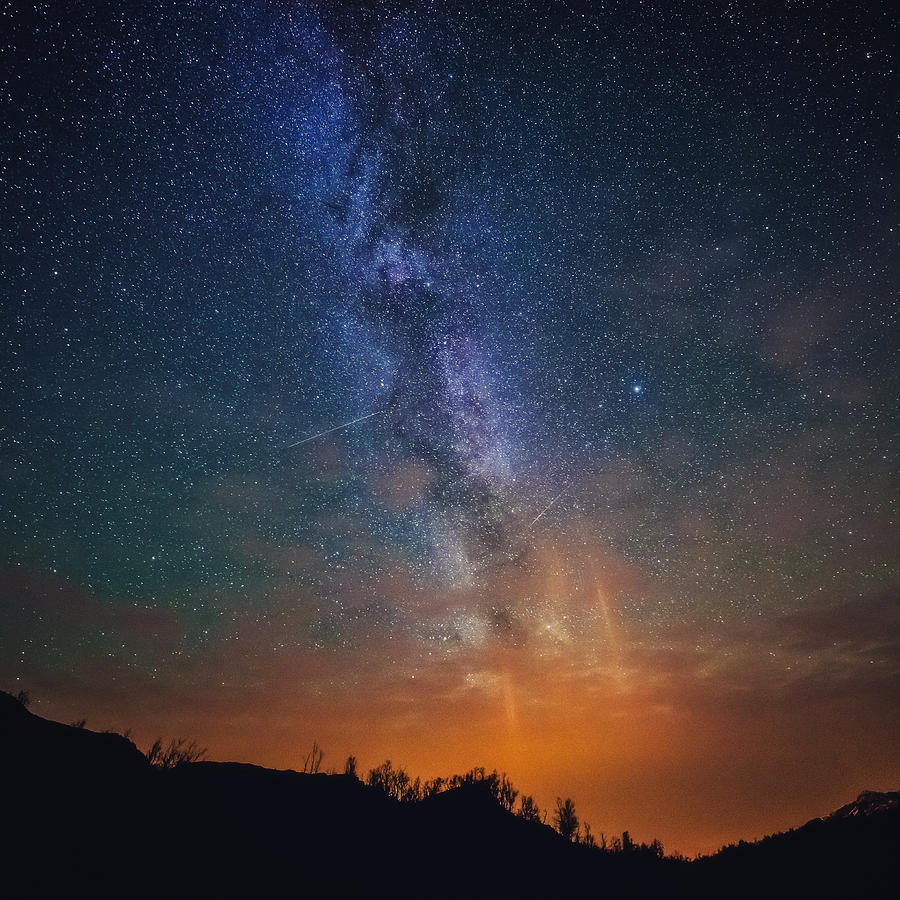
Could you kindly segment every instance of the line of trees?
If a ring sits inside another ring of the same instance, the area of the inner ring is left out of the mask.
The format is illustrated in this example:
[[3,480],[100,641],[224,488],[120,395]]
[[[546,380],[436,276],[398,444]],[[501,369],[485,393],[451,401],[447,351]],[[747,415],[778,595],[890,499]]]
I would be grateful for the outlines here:
[[[486,791],[502,808],[526,821],[548,824],[548,812],[540,808],[532,795],[522,794],[515,788],[507,774],[496,770],[488,771],[483,767],[475,767],[463,774],[455,774],[447,778],[439,777],[423,781],[418,776],[414,779],[401,767],[395,767],[391,760],[369,770],[363,782],[401,803],[416,803],[447,790],[463,787],[475,787]],[[608,839],[601,831],[599,838],[595,837],[588,822],[580,822],[573,799],[558,797],[550,824],[565,839],[577,844],[608,852],[642,852],[661,858],[664,854],[663,845],[658,839],[648,844],[635,844],[627,830],[620,837],[614,836]],[[349,756],[344,767],[345,774],[359,778],[356,756]]]
[[[402,768],[394,768],[392,761],[388,760],[382,764],[370,770],[365,781],[370,786],[380,790],[399,802],[418,802],[450,789],[472,786],[485,790],[501,807],[510,812],[515,812],[515,801],[519,794],[506,774],[495,771],[487,772],[484,767],[476,767],[463,774],[456,774],[446,778],[440,777],[424,781],[417,777],[413,780]],[[356,757],[349,757],[344,772],[356,774]],[[532,811],[536,809],[533,798],[523,798],[529,814],[525,818],[532,818]]]

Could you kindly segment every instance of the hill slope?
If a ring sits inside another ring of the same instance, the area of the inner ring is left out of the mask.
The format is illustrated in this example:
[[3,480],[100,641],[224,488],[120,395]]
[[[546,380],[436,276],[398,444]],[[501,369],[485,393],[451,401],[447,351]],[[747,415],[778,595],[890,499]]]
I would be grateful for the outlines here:
[[45,721],[0,691],[0,793],[10,833],[3,845],[3,883],[13,896],[50,896],[76,888],[95,897],[116,894],[199,896],[424,897],[602,897],[807,896],[889,896],[885,889],[895,876],[900,840],[899,794],[865,794],[828,817],[754,844],[741,844],[694,863],[660,858],[640,851],[609,853],[571,844],[547,826],[513,816],[477,785],[454,789],[414,804],[400,804],[351,776],[305,774],[234,763],[197,762],[167,770],[154,769],[132,743],[123,737]]

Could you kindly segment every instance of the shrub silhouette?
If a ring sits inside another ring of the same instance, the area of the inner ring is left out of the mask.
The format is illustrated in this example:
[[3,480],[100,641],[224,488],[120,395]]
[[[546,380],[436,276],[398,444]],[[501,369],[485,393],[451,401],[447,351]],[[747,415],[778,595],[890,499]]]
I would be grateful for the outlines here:
[[315,774],[319,773],[321,765],[324,755],[324,751],[319,747],[318,742],[314,740],[312,748],[304,759],[303,767],[301,771],[308,774]]
[[172,769],[178,766],[199,761],[206,753],[206,748],[199,748],[193,740],[189,742],[181,738],[171,740],[167,746],[163,746],[162,740],[158,738],[147,752],[146,756],[151,765],[159,769]]

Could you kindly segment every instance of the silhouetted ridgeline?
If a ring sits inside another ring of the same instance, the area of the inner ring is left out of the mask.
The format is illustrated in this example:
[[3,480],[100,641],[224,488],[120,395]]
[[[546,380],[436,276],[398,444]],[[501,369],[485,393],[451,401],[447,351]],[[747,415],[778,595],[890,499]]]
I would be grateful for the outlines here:
[[[12,696],[0,692],[0,802],[4,831],[0,892],[8,897],[57,895],[205,897],[222,896],[397,897],[559,897],[894,896],[900,847],[900,796],[868,793],[830,817],[754,844],[741,844],[694,862],[659,857],[657,848],[628,847],[614,853],[571,842],[533,816],[516,815],[502,780],[477,770],[435,790],[419,785],[419,797],[405,801],[380,785],[362,783],[354,774],[332,775],[276,771],[245,764],[193,761],[200,750],[183,744],[169,760],[154,765],[125,737],[47,721],[34,715]],[[398,770],[379,767],[368,779],[395,778]]]

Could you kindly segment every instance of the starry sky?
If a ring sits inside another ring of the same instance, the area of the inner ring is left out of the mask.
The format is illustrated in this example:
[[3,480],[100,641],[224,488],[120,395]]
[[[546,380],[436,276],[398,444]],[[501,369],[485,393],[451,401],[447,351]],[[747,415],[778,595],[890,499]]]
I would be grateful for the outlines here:
[[426,777],[482,765],[504,769],[545,807],[569,794],[596,833],[622,831],[690,854],[806,821],[869,789],[896,789],[900,775],[900,592],[898,588],[897,163],[896,16],[882,3],[273,2],[9,3],[1,4],[0,269],[0,688],[30,688],[39,715],[134,731],[140,745],[160,735],[196,737],[214,757],[296,768],[314,738],[336,768],[353,752],[365,769],[389,758]]

